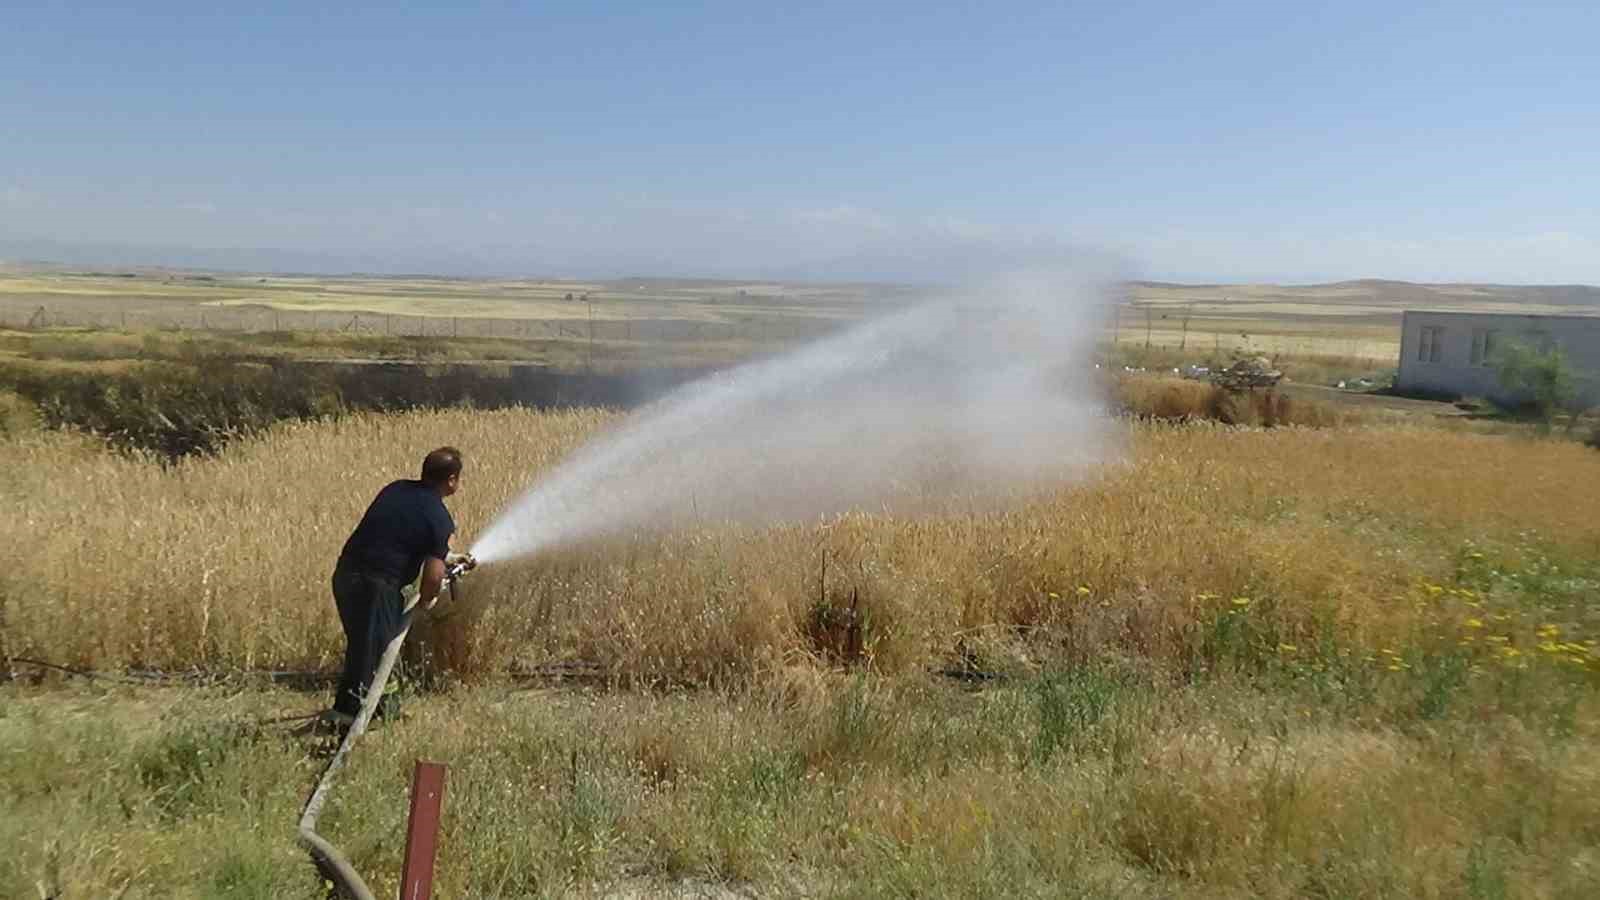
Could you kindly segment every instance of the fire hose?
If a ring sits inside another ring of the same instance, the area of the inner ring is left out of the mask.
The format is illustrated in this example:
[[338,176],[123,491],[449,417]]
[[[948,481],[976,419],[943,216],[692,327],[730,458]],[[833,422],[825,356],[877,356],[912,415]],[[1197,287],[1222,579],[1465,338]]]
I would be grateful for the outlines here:
[[[376,900],[375,895],[343,854],[316,831],[317,823],[335,777],[342,768],[355,741],[363,734],[381,699],[389,677],[418,610],[432,608],[436,597],[423,606],[417,593],[404,593],[407,603],[398,631],[385,648],[358,713],[325,769],[304,808],[298,824],[298,836],[319,869],[332,880],[339,892],[353,900]],[[449,589],[453,603],[456,586],[460,579],[478,564],[470,554],[451,554],[440,590]]]

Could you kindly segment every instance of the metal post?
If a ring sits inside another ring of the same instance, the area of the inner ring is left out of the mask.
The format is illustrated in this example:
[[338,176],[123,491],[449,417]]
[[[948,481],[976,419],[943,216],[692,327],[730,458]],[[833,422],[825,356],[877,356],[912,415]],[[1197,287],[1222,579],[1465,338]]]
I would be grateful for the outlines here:
[[416,763],[414,771],[400,894],[400,900],[429,900],[431,894],[446,771],[444,764],[420,761]]

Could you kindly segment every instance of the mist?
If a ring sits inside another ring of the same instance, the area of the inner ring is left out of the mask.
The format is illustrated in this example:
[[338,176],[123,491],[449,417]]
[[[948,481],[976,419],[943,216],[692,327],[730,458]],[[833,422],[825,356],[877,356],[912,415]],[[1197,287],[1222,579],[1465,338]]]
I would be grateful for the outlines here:
[[584,445],[507,507],[470,551],[484,563],[504,560],[603,535],[710,520],[762,523],[801,520],[856,510],[908,513],[993,506],[1024,492],[1056,486],[1082,477],[1119,452],[1118,428],[1106,411],[1090,359],[1113,290],[1111,278],[1076,272],[1034,270],[930,295],[926,299],[785,355],[746,364],[682,387]]

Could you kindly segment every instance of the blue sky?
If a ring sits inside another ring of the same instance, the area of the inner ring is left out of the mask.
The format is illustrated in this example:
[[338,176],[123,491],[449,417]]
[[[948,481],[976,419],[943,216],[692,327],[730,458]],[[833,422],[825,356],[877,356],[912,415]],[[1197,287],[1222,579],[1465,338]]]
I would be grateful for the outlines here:
[[0,241],[112,247],[169,257],[186,248],[269,248],[288,264],[496,273],[913,276],[955,258],[1008,258],[1078,246],[1118,254],[1142,277],[1200,280],[1315,280],[1358,277],[1600,284],[1600,3],[1348,3],[787,4],[463,4],[435,9],[282,2],[234,12],[210,3],[8,5],[0,35]]

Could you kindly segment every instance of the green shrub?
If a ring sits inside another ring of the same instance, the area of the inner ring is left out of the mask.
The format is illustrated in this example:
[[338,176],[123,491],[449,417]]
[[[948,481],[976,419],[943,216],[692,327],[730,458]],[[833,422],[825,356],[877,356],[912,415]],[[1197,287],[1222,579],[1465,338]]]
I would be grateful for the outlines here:
[[1496,362],[1497,378],[1507,392],[1523,399],[1525,403],[1547,426],[1553,423],[1558,412],[1567,411],[1575,420],[1583,411],[1581,378],[1574,370],[1561,348],[1540,349],[1513,342],[1498,351]]

